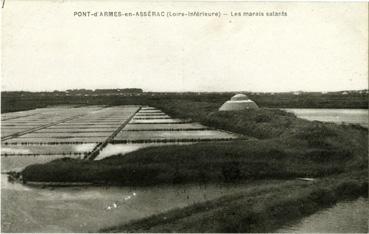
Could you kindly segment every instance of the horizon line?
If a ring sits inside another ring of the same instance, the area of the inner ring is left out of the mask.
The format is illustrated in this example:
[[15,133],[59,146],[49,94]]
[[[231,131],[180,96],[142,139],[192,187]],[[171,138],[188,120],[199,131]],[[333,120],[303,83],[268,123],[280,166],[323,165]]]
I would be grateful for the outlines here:
[[143,93],[233,93],[238,92],[243,93],[241,92],[254,93],[281,93],[300,92],[311,93],[318,92],[322,93],[323,92],[335,92],[356,91],[368,91],[369,89],[368,88],[358,89],[336,90],[313,90],[315,91],[309,90],[300,90],[278,91],[261,91],[241,90],[219,91],[196,91],[192,90],[178,91],[158,91],[144,90],[140,88],[107,88],[97,89],[77,88],[73,88],[75,89],[57,90],[58,89],[52,90],[0,90],[1,93],[6,92],[29,92],[33,93],[44,92],[66,92],[70,90],[89,90],[93,91],[98,90],[117,90],[122,89],[120,90],[129,89],[141,89]]

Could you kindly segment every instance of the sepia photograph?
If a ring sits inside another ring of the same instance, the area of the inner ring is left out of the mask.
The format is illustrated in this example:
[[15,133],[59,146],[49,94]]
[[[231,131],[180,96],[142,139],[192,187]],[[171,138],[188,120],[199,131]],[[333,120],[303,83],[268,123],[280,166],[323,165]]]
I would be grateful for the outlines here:
[[1,233],[350,233],[368,233],[368,2],[263,2],[232,0],[105,0],[2,0],[1,21]]

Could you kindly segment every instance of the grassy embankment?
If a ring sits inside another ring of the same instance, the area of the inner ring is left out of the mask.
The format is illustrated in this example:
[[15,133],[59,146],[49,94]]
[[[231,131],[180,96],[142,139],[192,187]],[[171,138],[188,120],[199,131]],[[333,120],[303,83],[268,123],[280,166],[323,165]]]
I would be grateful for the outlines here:
[[151,103],[174,117],[187,118],[218,128],[236,132],[252,137],[250,141],[237,141],[225,143],[204,143],[192,145],[177,145],[143,149],[128,154],[123,157],[118,155],[99,161],[59,160],[45,164],[29,166],[22,172],[24,179],[34,181],[74,182],[90,182],[108,184],[135,185],[151,185],[163,183],[208,182],[226,182],[271,179],[289,179],[299,177],[314,177],[319,179],[312,184],[306,182],[296,181],[263,190],[263,186],[257,191],[230,196],[159,215],[107,230],[111,231],[172,231],[249,232],[269,231],[287,221],[313,212],[325,205],[329,205],[350,195],[355,196],[367,194],[367,166],[368,144],[367,129],[352,125],[344,126],[303,120],[281,110],[263,109],[238,112],[217,112],[218,103],[179,100]]
[[139,220],[101,230],[99,232],[149,232],[153,233],[176,232],[209,232],[213,233],[222,232],[271,232],[281,227],[282,225],[311,214],[325,207],[330,207],[340,200],[347,199],[351,199],[361,196],[367,196],[368,188],[367,179],[367,175],[362,173],[351,175],[344,174],[334,177],[327,177],[321,180],[315,182],[291,181],[281,182],[271,186],[262,184],[258,187],[248,191],[221,197],[221,198],[193,205],[180,209],[174,209],[170,211]]

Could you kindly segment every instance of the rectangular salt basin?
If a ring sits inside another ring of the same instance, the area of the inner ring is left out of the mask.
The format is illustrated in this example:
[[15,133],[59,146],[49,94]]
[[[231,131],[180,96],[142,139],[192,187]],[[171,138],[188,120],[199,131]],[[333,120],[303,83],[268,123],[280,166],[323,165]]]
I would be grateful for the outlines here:
[[157,113],[152,113],[148,112],[150,113],[144,112],[139,111],[139,112],[136,113],[136,115],[167,115],[165,113],[161,111]]
[[54,154],[60,154],[77,153],[90,152],[96,145],[96,143],[86,143],[88,144],[83,144],[69,145],[65,144],[61,145],[2,145],[1,148],[1,154],[3,155],[7,154],[8,155],[41,154],[39,155]]
[[29,124],[38,125],[42,125],[46,123],[47,122],[49,121],[41,120],[35,120],[19,121],[14,121],[10,120],[8,121],[7,121],[3,124],[12,125],[31,125]]
[[27,111],[23,111],[10,113],[1,114],[1,116],[2,120],[7,122],[12,120],[17,121],[29,121],[36,120],[34,121],[42,120],[51,121],[55,119],[61,119],[69,117],[74,115],[86,113],[96,110],[101,109],[101,107],[94,106],[88,107],[83,107],[75,108],[72,106],[66,106],[62,107],[57,107],[41,108]]
[[20,122],[35,121],[46,120],[44,119],[48,117],[47,116],[39,115],[33,115],[31,116],[21,117],[9,119],[4,122]]
[[16,134],[20,134],[26,131],[28,131],[31,129],[29,128],[25,129],[18,129],[2,130],[1,132],[1,136],[4,137]]
[[197,131],[141,131],[123,131],[118,134],[113,140],[145,140],[168,139],[195,139],[193,140],[200,139],[212,139],[233,138],[237,138],[236,135],[220,131],[214,130],[201,130]]
[[102,142],[106,140],[106,137],[88,137],[81,138],[83,137],[67,138],[23,138],[19,137],[19,138],[10,139],[3,142],[10,144],[22,144],[20,143],[29,144],[49,144],[68,143],[72,144],[77,143],[98,143]]
[[1,136],[3,137],[11,135],[22,132],[27,130],[29,129],[2,129],[1,132]]
[[68,137],[106,137],[112,134],[111,132],[97,132],[79,133],[67,133],[69,132],[61,133],[52,133],[36,132],[32,132],[34,133],[29,133],[21,136],[21,138],[45,138]]
[[2,119],[4,119],[6,121],[21,119],[36,119],[44,115],[41,114],[43,113],[21,113],[21,114],[9,116],[4,116],[4,114],[1,115]]
[[115,118],[121,116],[127,116],[131,115],[137,111],[135,110],[114,110],[116,111],[111,110],[109,111],[107,111],[94,114],[96,115],[91,115],[90,119],[107,118]]
[[114,118],[112,117],[107,117],[92,119],[88,119],[88,121],[97,121],[95,122],[104,121],[121,121],[128,118],[132,116],[132,115],[125,116],[121,115],[118,116]]
[[123,121],[129,118],[122,118],[118,120],[109,120],[105,118],[100,120],[98,119],[89,119],[85,118],[81,119],[77,118],[79,119],[75,119],[65,122],[66,123],[71,123],[75,124],[82,123],[93,123],[108,122],[106,123],[112,122],[116,122]]
[[74,129],[70,128],[60,128],[44,129],[47,130],[49,132],[61,132],[59,133],[68,132],[77,132],[75,133],[82,132],[101,132],[105,133],[108,132],[112,133],[118,128],[99,128],[93,127],[95,128],[78,128]]
[[1,156],[1,170],[3,173],[9,171],[20,171],[26,167],[27,166],[35,164],[39,164],[46,163],[52,161],[56,159],[67,157],[70,158],[81,159],[85,156],[83,155],[41,155],[37,156]]
[[42,126],[41,124],[33,124],[21,125],[7,124],[3,124],[3,122],[1,125],[1,129],[25,129],[36,128]]
[[105,125],[114,124],[120,124],[127,120],[128,118],[127,119],[123,118],[121,119],[112,121],[108,120],[110,121],[104,120],[82,120],[66,122],[64,123],[71,124],[107,124]]
[[142,109],[138,111],[138,113],[142,113],[157,112],[163,112],[161,110],[157,109],[145,110],[147,109]]
[[37,116],[39,114],[35,113],[21,113],[23,114],[14,115],[10,115],[4,116],[6,115],[2,114],[1,119],[1,121],[7,121],[15,119],[19,119],[33,116]]
[[43,113],[31,115],[26,116],[17,118],[15,118],[7,120],[8,121],[20,121],[18,122],[25,121],[34,121],[43,120],[49,118],[58,118],[69,117],[75,115],[74,113],[67,113],[65,114],[61,112],[56,112],[58,113],[46,114],[48,113]]
[[75,123],[71,122],[63,122],[65,123],[61,123],[56,126],[74,126],[72,127],[79,126],[85,126],[87,125],[92,126],[96,125],[101,126],[116,126],[121,124],[120,122],[112,123],[95,122],[79,122]]
[[135,115],[134,118],[171,118],[171,117],[165,114],[162,114],[158,115]]
[[165,113],[160,110],[141,110],[137,113]]
[[95,133],[99,132],[104,133],[110,133],[110,134],[116,129],[115,127],[113,128],[106,129],[100,128],[89,128],[85,129],[67,128],[52,128],[54,129],[47,128],[39,130],[33,133],[90,133],[88,132]]
[[60,133],[59,135],[55,134],[56,135],[50,134],[47,135],[43,134],[37,134],[29,133],[31,134],[27,134],[17,137],[17,139],[34,139],[32,138],[39,139],[55,139],[80,138],[106,138],[107,136],[102,135],[98,136],[90,135],[87,134],[83,136],[78,135],[78,132],[76,135],[70,134]]
[[133,124],[138,123],[182,123],[185,121],[178,119],[150,119],[148,120],[131,120],[130,124],[135,123]]
[[87,121],[115,121],[128,118],[134,114],[132,113],[128,114],[126,114],[112,115],[111,114],[104,116],[94,116],[90,115],[86,116],[73,120],[74,121],[86,120]]
[[70,124],[64,124],[62,125],[58,125],[59,128],[72,128],[76,129],[83,128],[115,128],[115,129],[119,127],[121,125],[119,124],[114,124],[116,125],[110,124],[112,125],[93,124],[80,124],[76,125]]
[[153,129],[151,130],[164,129],[168,130],[172,129],[174,130],[187,129],[202,129],[206,128],[206,127],[200,124],[194,123],[176,124],[174,123],[172,124],[128,124],[124,127],[123,131],[126,130],[148,130]]
[[65,132],[63,131],[71,132],[75,131],[76,132],[91,132],[89,131],[96,132],[112,132],[118,128],[116,127],[81,127],[77,128],[67,127],[69,128],[63,127],[50,127],[48,128],[42,129],[48,132]]
[[60,117],[50,118],[49,117],[44,119],[40,118],[36,119],[38,120],[16,119],[7,121],[2,124],[21,125],[28,125],[32,124],[37,125],[43,125],[48,124],[53,122],[57,122],[68,118],[71,118],[71,116],[64,116]]
[[114,110],[112,109],[103,111],[99,113],[96,113],[100,115],[98,116],[105,116],[109,117],[107,116],[129,115],[135,113],[137,110],[137,108],[133,108],[135,109],[118,109]]
[[5,123],[0,126],[5,127],[10,127],[8,128],[17,127],[27,127],[31,128],[40,126],[48,124],[44,122],[39,124],[30,122],[30,123],[17,124],[9,123]]
[[80,126],[103,126],[112,127],[119,126],[123,123],[119,122],[115,123],[102,123],[104,122],[96,123],[90,123],[87,122],[83,123],[66,123],[60,126],[73,126],[71,127]]
[[165,119],[171,119],[171,117],[167,116],[158,116],[142,117],[138,117],[136,116],[132,119],[135,120],[150,120]]
[[94,124],[99,123],[118,123],[123,121],[127,118],[119,118],[121,119],[114,120],[110,120],[106,119],[98,120],[92,119],[94,120],[86,119],[78,119],[71,121],[65,122],[68,123],[96,123]]
[[148,106],[146,107],[141,107],[141,110],[156,110],[158,109],[154,107],[150,107]]
[[22,129],[20,130],[25,129],[30,129],[34,128],[39,127],[39,125],[31,126],[19,126],[15,125],[17,126],[7,125],[2,125],[1,127],[2,131],[4,128],[4,130],[15,129]]

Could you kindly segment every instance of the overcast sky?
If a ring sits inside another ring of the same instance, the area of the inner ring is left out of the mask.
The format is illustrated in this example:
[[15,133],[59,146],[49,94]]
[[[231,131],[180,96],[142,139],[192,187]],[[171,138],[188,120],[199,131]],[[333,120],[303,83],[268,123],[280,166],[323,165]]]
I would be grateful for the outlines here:
[[[367,3],[260,3],[220,2],[216,3],[166,2],[161,3],[110,1],[31,1],[7,0],[2,13],[2,90],[28,90],[32,91],[61,90],[80,88],[92,89],[101,88],[142,88],[146,91],[268,91],[272,92],[301,90],[308,91],[326,91],[368,88],[368,13]],[[139,11],[146,10],[169,11],[221,11],[225,13],[243,11],[252,12],[286,11],[288,17],[236,17],[224,16],[220,18],[193,17],[175,18],[81,18],[72,16],[74,11]]]

